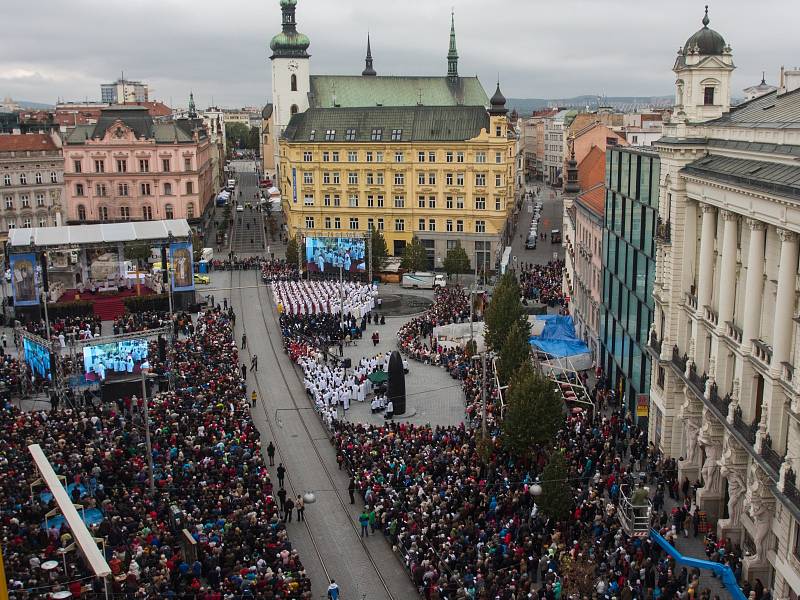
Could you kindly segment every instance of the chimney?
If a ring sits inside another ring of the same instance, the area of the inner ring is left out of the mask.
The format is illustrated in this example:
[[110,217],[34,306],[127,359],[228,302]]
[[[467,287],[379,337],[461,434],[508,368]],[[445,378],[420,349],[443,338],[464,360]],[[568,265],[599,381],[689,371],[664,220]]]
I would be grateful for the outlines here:
[[800,69],[796,67],[793,69],[784,71],[783,74],[784,84],[782,87],[782,93],[788,93],[800,88]]

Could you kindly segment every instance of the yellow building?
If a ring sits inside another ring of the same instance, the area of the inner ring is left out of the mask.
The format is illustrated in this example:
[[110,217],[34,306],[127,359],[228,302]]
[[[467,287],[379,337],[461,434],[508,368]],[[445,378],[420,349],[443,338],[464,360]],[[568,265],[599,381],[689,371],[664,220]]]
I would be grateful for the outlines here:
[[276,137],[278,181],[290,235],[348,238],[367,235],[371,225],[383,233],[390,253],[398,257],[415,235],[428,250],[430,268],[440,268],[448,250],[460,241],[472,263],[492,270],[502,251],[503,238],[514,201],[514,160],[515,135],[509,128],[504,99],[499,87],[490,101],[476,77],[459,77],[454,25],[451,19],[447,75],[440,77],[377,76],[368,39],[366,67],[360,76],[310,76],[307,36],[297,32],[295,18],[296,0],[281,0],[283,31],[271,40],[273,80],[273,133]]

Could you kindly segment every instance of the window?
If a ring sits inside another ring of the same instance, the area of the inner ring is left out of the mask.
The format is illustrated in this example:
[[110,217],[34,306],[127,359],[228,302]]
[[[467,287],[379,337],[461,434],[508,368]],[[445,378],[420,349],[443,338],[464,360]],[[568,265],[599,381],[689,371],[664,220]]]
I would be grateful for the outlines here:
[[500,152],[496,152],[495,155],[495,162],[498,164],[502,164],[502,153]]
[[436,207],[436,196],[429,196],[428,201],[428,208],[433,209],[437,208]]
[[45,204],[45,195],[42,193],[37,193],[36,196],[36,205],[39,207],[43,207]]
[[495,177],[495,187],[501,187],[502,185],[502,175],[498,174],[496,174]]
[[419,153],[418,151],[418,162],[425,162],[425,153],[424,151],[420,151]]
[[436,173],[431,171],[428,175],[428,184],[431,185],[435,185],[436,183]]
[[185,157],[184,160],[184,171],[191,171],[192,169],[192,159],[189,157]]
[[297,78],[296,74],[292,74],[290,80],[291,91],[297,91]]
[[104,173],[104,161],[102,160],[95,160],[94,163],[94,167],[95,173]]
[[426,223],[424,218],[420,218],[418,224],[418,230],[421,231],[425,231],[425,223]]
[[313,206],[314,204],[314,199],[313,195],[305,195],[304,198],[304,206]]
[[330,160],[330,156],[329,152],[325,151],[322,154],[322,161],[325,162],[329,162]]
[[486,184],[486,174],[484,173],[476,173],[475,176],[475,185],[481,187],[485,186]]
[[340,182],[340,174],[339,172],[335,172],[332,174],[332,178],[333,184],[339,184]]
[[32,221],[30,217],[26,217],[23,221],[23,228],[31,228],[32,224]]
[[13,209],[14,204],[13,201],[13,197],[11,196],[6,196],[5,199],[5,208],[8,209]]
[[313,173],[311,172],[304,172],[303,175],[303,182],[305,185],[309,185],[313,184]]
[[335,162],[339,162],[339,152],[337,151],[333,151],[332,154],[332,161]]
[[448,163],[452,163],[454,158],[453,152],[451,151],[447,151],[446,154],[446,162]]
[[85,193],[84,184],[78,183],[75,187],[75,195],[79,197],[83,197]]
[[330,184],[330,173],[328,172],[323,172],[323,184]]
[[395,231],[404,231],[405,226],[404,221],[404,219],[395,219]]
[[402,137],[402,129],[394,129],[392,130],[391,139],[393,141],[401,141]]
[[146,196],[150,196],[151,194],[151,187],[150,183],[142,183],[141,186],[141,195]]
[[313,216],[306,216],[305,219],[305,227],[308,229],[313,229],[315,225]]
[[397,185],[404,185],[404,173],[395,173],[394,178],[394,184]]
[[334,220],[334,229],[341,229],[341,221],[340,217],[335,217]]
[[384,206],[384,196],[382,195],[378,195],[376,201],[377,199],[377,207],[379,208],[383,208]]
[[330,229],[331,227],[331,218],[328,216],[327,215],[324,219],[324,228],[326,229]]
[[485,268],[490,262],[491,243],[488,241],[475,241],[475,256],[476,266],[481,266]]
[[78,219],[80,221],[85,221],[86,219],[86,210],[85,206],[81,204],[82,205],[78,205],[77,209]]
[[423,172],[418,172],[418,184],[421,185],[425,185],[425,173]]
[[73,163],[73,171],[76,173],[82,173],[82,164],[80,160],[74,160]]
[[340,207],[340,195],[338,194],[334,194],[333,198],[334,206],[335,207]]
[[367,198],[367,207],[370,208],[374,208],[374,196],[372,195],[368,195]]
[[194,210],[194,203],[190,202],[187,204],[186,213],[186,218],[188,219],[192,219],[195,217]]
[[374,141],[380,141],[382,138],[382,129],[376,128],[378,129],[372,129],[371,136],[371,140]]
[[435,219],[429,219],[429,228],[428,226],[429,231],[435,231],[436,229],[436,223]]
[[353,230],[358,230],[359,228],[359,219],[356,217],[351,217],[350,220],[350,229]]
[[368,230],[372,230],[374,227],[374,219],[372,218],[368,218],[367,223],[367,228]]
[[435,151],[429,151],[428,156],[428,161],[432,163],[436,162],[436,155]]
[[366,154],[366,162],[370,163],[373,162],[373,152],[371,151],[367,151]]
[[462,197],[457,197],[456,202],[456,207],[459,211],[464,209],[464,198]]
[[[126,197],[129,196],[129,187],[127,183],[119,183],[117,193],[118,191],[118,196]],[[165,183],[165,195],[169,195],[168,191],[169,183]]]
[[[121,206],[119,210],[120,212],[120,218],[123,219],[129,219],[130,217],[130,210],[128,206]],[[170,218],[172,217],[168,217],[166,218]]]
[[384,219],[382,218],[378,218],[377,221],[377,230],[382,231],[384,230]]
[[459,232],[463,232],[464,230],[464,221],[462,220],[457,220],[456,223],[456,231]]
[[358,183],[358,173],[356,172],[348,172],[348,184],[351,185],[357,185]]
[[464,163],[464,152],[462,151],[460,151],[456,153],[456,162],[460,163]]
[[456,185],[459,186],[464,186],[464,173],[457,173],[456,178]]
[[39,172],[38,171],[35,175],[35,183],[38,184],[42,184],[42,174]]
[[418,208],[425,208],[426,203],[426,199],[424,195],[420,195],[418,198]]
[[486,161],[486,153],[484,152],[477,152],[476,155],[476,162],[479,163],[485,163]]
[[102,222],[108,221],[108,208],[104,206],[103,206],[98,209],[99,217],[100,221],[104,221]]
[[356,130],[354,129],[347,129],[346,132],[346,140],[349,141],[354,141],[356,138]]
[[7,226],[9,230],[15,229],[16,227],[16,220],[12,218],[11,218],[7,220]]
[[141,172],[145,173],[149,172],[149,160],[147,159],[140,159],[139,162],[139,172]]
[[143,219],[148,221],[153,219],[152,207],[148,206],[144,206],[143,205],[142,210]]
[[[313,141],[315,140],[316,130],[314,129],[312,129],[309,134],[309,141]],[[264,132],[267,133],[268,133],[268,131]]]
[[376,162],[381,163],[383,162],[384,158],[383,159],[384,156],[383,151],[376,151]]
[[171,162],[169,158],[162,158],[162,171],[165,172],[170,172],[171,170]]
[[327,131],[326,129],[325,140],[327,141],[331,141],[335,140],[336,130],[334,129],[328,129]]
[[30,206],[30,201],[29,196],[26,194],[20,196],[22,209],[23,208],[29,208]]
[[384,173],[379,171],[376,175],[376,184],[379,185],[383,185],[384,183]]
[[303,161],[306,162],[312,162],[312,158],[313,156],[312,152],[306,150],[303,154]]
[[357,162],[358,158],[357,151],[348,151],[347,155],[348,157],[348,162]]
[[290,108],[290,114],[293,115],[297,114],[299,110],[298,106],[296,104],[292,104]]
[[27,185],[27,176],[25,173],[21,173],[19,176],[20,184],[23,185]]
[[446,208],[448,209],[452,209],[453,207],[453,197],[451,196],[447,196],[446,199]]
[[193,182],[191,181],[187,181],[186,184],[186,195],[190,195],[194,193],[193,188]]
[[395,197],[394,195],[394,207],[397,208],[404,208],[404,196],[400,195],[396,195]]
[[478,233],[485,233],[486,229],[485,225],[486,225],[485,221],[483,220],[476,220],[475,223],[475,232]]
[[395,162],[398,163],[402,163],[404,160],[404,153],[400,151],[396,151],[398,152],[395,152]]
[[446,222],[446,231],[448,232],[452,232],[453,230],[453,222],[451,219],[447,219]]
[[373,185],[374,183],[374,174],[371,172],[367,172],[366,175],[366,184],[369,185]]
[[495,209],[496,211],[500,211],[501,209],[501,200],[500,196],[495,196]]
[[475,209],[478,210],[485,210],[486,208],[486,202],[485,197],[475,197]]
[[330,207],[331,205],[331,197],[329,194],[325,194],[324,197],[324,206]]
[[6,174],[4,176],[4,185],[6,186],[10,186],[12,185],[12,181],[11,176],[12,175]]
[[453,185],[454,179],[453,173],[446,173],[446,185],[451,186]]
[[357,208],[359,205],[359,196],[356,194],[351,194],[348,199],[348,204],[350,208]]
[[710,86],[704,88],[704,105],[711,106],[709,105],[714,105],[714,98],[715,88]]
[[104,197],[108,195],[107,193],[107,189],[105,184],[96,184],[95,191],[96,192],[96,196],[100,197]]
[[496,137],[501,137],[502,135],[502,127],[501,125],[497,125],[496,128]]

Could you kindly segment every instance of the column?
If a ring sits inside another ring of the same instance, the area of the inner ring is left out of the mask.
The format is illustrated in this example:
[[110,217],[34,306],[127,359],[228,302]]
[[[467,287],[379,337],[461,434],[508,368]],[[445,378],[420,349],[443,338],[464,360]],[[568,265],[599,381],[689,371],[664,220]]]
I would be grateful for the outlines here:
[[738,221],[737,215],[731,211],[723,210],[720,215],[724,223],[724,233],[721,264],[719,290],[719,316],[717,331],[723,333],[726,329],[726,322],[733,320],[733,314],[736,291],[736,264]]
[[781,249],[774,319],[773,342],[773,356],[770,370],[774,374],[779,374],[782,369],[781,363],[788,361],[790,353],[790,346],[794,327],[792,319],[795,301],[795,292],[798,262],[798,234],[784,229],[778,229],[778,233],[781,240]]
[[747,218],[746,222],[750,232],[750,237],[747,261],[746,288],[744,309],[742,350],[746,353],[752,348],[752,339],[758,338],[760,334],[761,313],[764,282],[764,255],[766,224],[760,221]]
[[698,315],[702,315],[704,310],[704,306],[710,305],[713,285],[714,242],[716,234],[716,208],[707,204],[701,204],[702,216],[702,230],[700,244],[700,260],[698,272],[698,304],[697,311]]

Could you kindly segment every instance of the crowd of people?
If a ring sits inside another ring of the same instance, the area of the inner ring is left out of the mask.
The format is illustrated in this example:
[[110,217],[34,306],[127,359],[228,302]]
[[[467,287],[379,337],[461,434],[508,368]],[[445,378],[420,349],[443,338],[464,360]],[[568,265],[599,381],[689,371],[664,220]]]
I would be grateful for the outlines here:
[[[100,335],[102,322],[101,317],[93,315],[80,315],[54,318],[50,320],[50,331],[52,339],[57,339],[63,348],[70,340],[89,339]],[[30,320],[24,324],[24,329],[47,340],[47,325],[44,319],[37,320]]]
[[271,260],[263,257],[256,256],[240,257],[231,252],[226,259],[214,259],[208,262],[211,270],[222,270],[226,271],[237,270],[249,270],[260,269],[263,262]]
[[113,334],[115,335],[145,331],[165,327],[171,323],[170,315],[168,311],[145,311],[134,313],[126,313],[116,318],[113,324]]
[[519,273],[519,284],[525,299],[535,301],[546,305],[551,308],[559,307],[563,310],[568,310],[568,304],[562,289],[562,284],[564,265],[564,260],[550,260],[547,264],[521,263]]
[[297,281],[299,277],[299,272],[297,266],[290,264],[284,260],[271,259],[269,260],[263,260],[260,265],[262,280],[266,282],[281,281]]
[[346,281],[342,283],[330,281],[288,281],[278,280],[272,282],[271,286],[274,300],[280,314],[315,314],[322,313],[339,314],[343,312],[359,319],[365,316],[375,308],[377,289],[375,285],[367,285]]
[[[32,441],[38,441],[57,473],[66,477],[69,493],[91,513],[92,534],[105,540],[105,553],[114,575],[110,583],[114,597],[219,599],[226,598],[311,598],[310,582],[286,534],[270,474],[262,459],[259,434],[250,417],[245,385],[237,369],[239,357],[228,312],[218,309],[198,314],[194,335],[176,341],[171,367],[176,383],[174,391],[158,393],[149,403],[155,494],[148,494],[148,474],[144,441],[142,400],[133,397],[120,405],[100,404],[42,412],[21,412],[6,400],[0,410],[0,428],[4,442],[0,457],[0,530],[10,591],[16,600],[36,599],[56,590],[72,591],[74,597],[103,598],[102,583],[89,576],[77,554],[66,553],[66,573],[58,550],[73,541],[69,529],[52,516],[45,527],[45,514],[54,507],[52,496],[30,487],[38,475],[26,446]],[[196,543],[197,559],[185,554],[181,530],[187,529]],[[154,347],[151,351],[156,373],[166,369]]]

